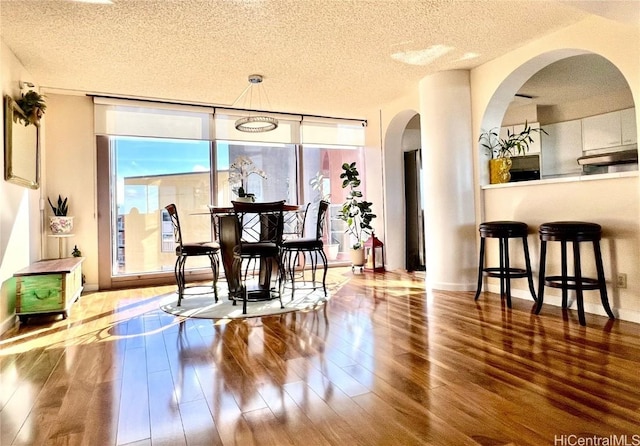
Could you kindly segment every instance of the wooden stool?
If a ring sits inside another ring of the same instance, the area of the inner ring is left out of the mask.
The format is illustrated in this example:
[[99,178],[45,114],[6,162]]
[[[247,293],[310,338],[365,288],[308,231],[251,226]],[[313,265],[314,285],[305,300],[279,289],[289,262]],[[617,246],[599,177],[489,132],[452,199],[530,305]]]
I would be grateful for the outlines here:
[[[514,278],[522,278],[527,277],[529,284],[529,288],[534,301],[537,301],[533,283],[532,273],[527,240],[528,230],[527,224],[515,221],[494,221],[479,224],[479,230],[481,238],[478,275],[478,283],[475,300],[478,299],[482,289],[483,276],[496,277],[500,277],[500,295],[506,297],[508,307],[511,308],[511,291],[510,280]],[[509,250],[509,238],[522,238],[526,269],[514,268],[510,267]],[[499,238],[500,267],[484,267],[485,245],[485,238]]]
[[[615,318],[609,305],[600,247],[601,231],[601,226],[594,223],[575,221],[560,221],[541,224],[539,232],[541,242],[539,280],[539,293],[536,314],[540,312],[543,303],[544,285],[562,289],[562,308],[567,308],[567,298],[569,289],[575,290],[577,302],[580,325],[586,325],[583,300],[583,290],[592,290],[599,289],[601,298],[602,304],[609,318]],[[561,241],[561,275],[545,276],[546,245],[547,241]],[[597,279],[582,277],[579,242],[592,242],[593,246],[597,273]],[[574,276],[568,276],[567,270],[567,242],[573,242]]]

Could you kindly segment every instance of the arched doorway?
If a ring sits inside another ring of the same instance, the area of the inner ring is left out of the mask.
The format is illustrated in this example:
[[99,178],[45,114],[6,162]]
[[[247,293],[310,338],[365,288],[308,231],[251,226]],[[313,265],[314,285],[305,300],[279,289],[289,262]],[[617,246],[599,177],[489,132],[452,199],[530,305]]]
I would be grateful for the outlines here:
[[386,261],[388,269],[406,269],[410,271],[420,271],[425,269],[425,256],[422,187],[421,139],[420,116],[415,110],[404,110],[396,115],[389,124],[385,138],[385,153],[384,166],[387,177],[385,195],[386,210],[385,215],[385,227],[398,229],[386,231]]

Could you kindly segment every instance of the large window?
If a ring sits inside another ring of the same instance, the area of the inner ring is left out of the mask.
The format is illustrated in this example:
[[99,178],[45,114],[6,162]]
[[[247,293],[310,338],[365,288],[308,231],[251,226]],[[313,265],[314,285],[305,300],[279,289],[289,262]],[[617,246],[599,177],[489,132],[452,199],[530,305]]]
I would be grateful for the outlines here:
[[[173,229],[163,210],[167,204],[175,203],[179,212],[184,233],[194,240],[210,240],[210,225],[207,216],[198,217],[193,214],[206,212],[211,200],[210,142],[200,141],[148,138],[112,137],[110,141],[112,165],[112,211],[114,232],[112,239],[114,255],[112,269],[113,275],[147,273],[174,269],[175,251]],[[191,266],[199,266],[194,259]]]
[[[208,213],[208,205],[230,206],[237,188],[230,180],[230,167],[238,158],[248,159],[263,175],[248,175],[244,189],[259,201],[285,200],[293,204],[316,203],[322,198],[329,198],[332,203],[325,233],[325,243],[332,246],[329,258],[336,261],[343,260],[350,244],[336,215],[345,195],[339,177],[343,163],[356,161],[364,178],[362,142],[356,144],[352,136],[363,133],[361,123],[346,125],[302,121],[302,117],[285,117],[277,131],[261,134],[240,134],[233,125],[236,116],[229,110],[214,114],[211,108],[166,105],[156,108],[128,101],[96,99],[96,125],[99,171],[99,217],[100,275],[101,286],[108,287],[104,274],[111,278],[137,276],[162,272],[173,273],[175,254],[172,226],[163,209],[167,204],[176,203],[185,241],[206,241],[212,238],[211,220]],[[309,235],[313,234],[315,206],[311,206],[306,226]],[[191,269],[207,267],[206,258],[200,263],[195,259],[186,266]],[[103,222],[104,214],[109,214],[109,222]],[[111,249],[108,256],[103,252],[108,245]]]
[[251,174],[247,177],[246,192],[254,195],[257,201],[270,201],[285,200],[289,203],[298,203],[298,194],[296,176],[296,145],[292,144],[256,143],[249,143],[226,141],[217,141],[215,154],[216,164],[216,204],[220,206],[227,206],[236,195],[233,190],[235,185],[230,182],[229,167],[235,161],[242,157],[250,160],[256,168],[263,172],[266,177],[256,174]]

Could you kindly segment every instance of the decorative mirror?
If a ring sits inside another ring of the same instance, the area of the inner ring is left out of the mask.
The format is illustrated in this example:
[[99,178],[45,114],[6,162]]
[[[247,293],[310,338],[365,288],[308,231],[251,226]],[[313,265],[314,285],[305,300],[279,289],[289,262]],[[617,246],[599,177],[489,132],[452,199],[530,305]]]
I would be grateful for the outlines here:
[[10,96],[4,96],[4,102],[5,120],[4,137],[5,171],[5,180],[28,188],[35,189],[39,188],[39,123],[31,123],[25,127],[24,123],[27,119],[25,114]]

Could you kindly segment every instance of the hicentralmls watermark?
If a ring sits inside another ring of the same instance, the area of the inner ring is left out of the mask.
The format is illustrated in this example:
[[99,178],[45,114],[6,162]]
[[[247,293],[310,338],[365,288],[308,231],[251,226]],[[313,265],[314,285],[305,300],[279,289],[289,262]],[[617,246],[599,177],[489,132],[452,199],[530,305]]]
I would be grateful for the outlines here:
[[554,435],[554,446],[640,446],[640,434],[628,435],[624,434],[618,435],[614,434],[605,436],[586,434],[563,434],[563,435]]

